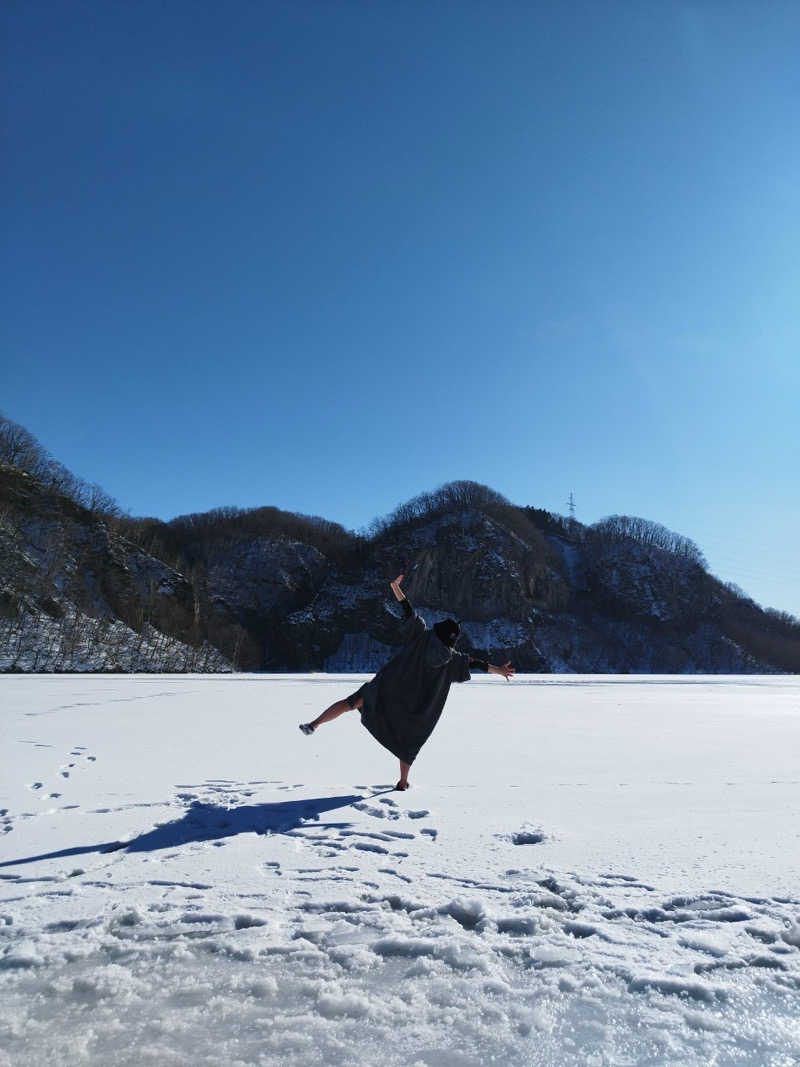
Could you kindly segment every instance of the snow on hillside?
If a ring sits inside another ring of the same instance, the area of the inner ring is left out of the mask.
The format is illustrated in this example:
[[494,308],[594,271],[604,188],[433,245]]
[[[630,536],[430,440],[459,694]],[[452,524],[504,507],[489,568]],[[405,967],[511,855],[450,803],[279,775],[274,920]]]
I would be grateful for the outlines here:
[[197,670],[227,672],[232,669],[230,662],[215,648],[206,641],[196,648],[161,632],[149,623],[144,623],[138,633],[119,620],[91,617],[68,605],[57,620],[43,613],[28,613],[16,620],[0,619],[0,671],[45,672],[141,671],[148,672]]
[[350,714],[306,739],[296,726],[360,683],[356,676],[69,676],[0,677],[0,743],[6,756],[0,792],[0,1065],[314,1065],[470,1067],[481,1065],[793,1065],[800,1058],[799,683],[795,678],[518,677],[511,683],[479,675],[453,690],[442,721],[412,770],[412,790],[395,794],[396,765]]

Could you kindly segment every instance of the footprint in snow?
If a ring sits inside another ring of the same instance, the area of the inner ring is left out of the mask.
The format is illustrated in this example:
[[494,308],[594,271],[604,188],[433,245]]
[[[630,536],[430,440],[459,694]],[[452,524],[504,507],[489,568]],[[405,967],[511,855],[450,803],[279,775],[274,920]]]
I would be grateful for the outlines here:
[[363,801],[353,804],[354,808],[374,818],[398,821],[404,813],[407,818],[420,819],[430,815],[430,810],[422,809],[403,812],[395,801],[389,798],[380,798],[378,804],[383,806],[374,805]]
[[516,833],[512,834],[511,839],[512,843],[516,845],[524,845],[539,844],[546,840],[546,836],[542,831],[524,830]]
[[388,812],[385,808],[381,808],[364,802],[357,802],[352,805],[355,809],[373,817],[383,819],[394,816],[396,818],[397,814]]
[[[84,746],[75,746],[69,753],[70,757],[83,758],[91,762],[96,762],[96,757],[88,754],[88,749]],[[70,764],[70,766],[75,766],[75,764]]]
[[378,868],[380,873],[389,874],[399,879],[408,884],[412,884],[412,879],[392,868]]
[[524,827],[520,830],[509,834],[507,833],[495,834],[497,839],[509,842],[515,845],[529,845],[540,844],[547,840],[547,836],[541,829]]
[[563,924],[562,929],[568,934],[577,939],[584,939],[598,934],[598,928],[592,924],[573,921],[568,921]]

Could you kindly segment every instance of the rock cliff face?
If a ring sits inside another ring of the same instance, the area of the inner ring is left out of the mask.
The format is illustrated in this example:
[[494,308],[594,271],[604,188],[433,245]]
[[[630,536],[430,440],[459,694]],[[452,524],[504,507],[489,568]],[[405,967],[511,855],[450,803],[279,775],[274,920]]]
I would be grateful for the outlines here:
[[604,546],[549,535],[528,541],[496,519],[467,511],[385,540],[368,569],[349,573],[333,568],[311,603],[289,615],[279,641],[275,642],[276,663],[295,662],[296,669],[337,671],[377,669],[398,641],[397,609],[385,580],[391,573],[405,569],[407,595],[429,624],[450,614],[462,622],[461,649],[477,651],[498,663],[510,659],[521,672],[636,673],[746,673],[776,670],[775,665],[728,637],[720,620],[721,608],[729,593],[697,564],[662,551],[631,544]]
[[[136,669],[230,669],[349,672],[373,672],[398,648],[400,615],[387,581],[403,571],[409,599],[429,624],[449,614],[462,622],[461,650],[475,650],[496,663],[510,659],[520,672],[740,673],[800,670],[800,624],[764,610],[708,574],[700,557],[599,527],[588,529],[546,513],[499,504],[495,493],[484,507],[460,503],[387,524],[371,537],[356,537],[326,523],[265,509],[255,513],[190,517],[171,525],[149,520],[107,522],[16,469],[0,464],[0,666],[29,669],[33,663],[59,666],[60,645],[51,634],[93,619],[82,643],[120,641],[121,625],[140,658],[118,652],[99,660],[105,667],[136,662]],[[12,653],[25,628],[52,649],[48,660]]]
[[[531,544],[501,522],[469,508],[457,514],[441,517],[407,530],[388,533],[374,545],[366,564],[360,560],[357,568],[333,567],[311,603],[289,615],[276,650],[280,658],[299,654],[302,669],[369,670],[385,660],[385,649],[395,647],[399,638],[398,611],[386,579],[405,571],[404,587],[411,602],[430,624],[449,615],[460,619],[464,633],[459,647],[480,651],[494,659],[501,655],[513,659],[519,670],[540,671],[548,667],[535,642],[536,618],[543,608],[566,603],[570,592],[557,569],[558,560],[539,537]],[[363,649],[363,664],[357,668],[355,649]]]
[[240,539],[212,548],[206,559],[206,588],[209,599],[214,603],[225,602],[233,615],[259,620],[286,613],[299,604],[308,602],[327,573],[328,567],[325,557],[315,547],[296,541],[258,538],[253,540]]
[[[224,658],[198,641],[196,601],[191,583],[182,574],[109,529],[105,522],[68,498],[45,487],[30,475],[0,464],[0,611],[4,624],[0,631],[0,666],[21,668],[34,664],[41,669],[93,669],[97,663],[120,667],[138,662],[134,650],[141,650],[141,669],[173,669],[176,663],[206,664],[212,669],[225,669]],[[114,644],[114,656],[92,656],[86,645],[88,633]],[[145,638],[143,630],[169,639]]]
[[[15,591],[26,603],[43,605],[43,598],[55,606],[65,597],[93,617],[119,618],[132,625],[146,617],[155,624],[190,631],[194,615],[192,589],[186,578],[166,564],[145,553],[121,536],[111,534],[106,524],[84,508],[40,485],[31,475],[0,468],[0,506],[3,512],[3,543],[5,552],[16,556],[28,581]],[[16,595],[9,582],[15,568],[3,569],[8,594]]]

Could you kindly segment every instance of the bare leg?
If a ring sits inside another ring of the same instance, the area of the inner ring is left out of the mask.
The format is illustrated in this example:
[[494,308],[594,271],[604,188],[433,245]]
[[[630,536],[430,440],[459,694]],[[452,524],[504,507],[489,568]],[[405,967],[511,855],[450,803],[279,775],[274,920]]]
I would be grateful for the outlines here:
[[363,700],[359,699],[351,706],[347,699],[343,699],[333,704],[323,712],[314,720],[308,724],[314,731],[320,725],[331,721],[337,718],[344,713],[355,708],[360,708]]
[[395,788],[397,790],[405,790],[409,788],[408,775],[410,769],[410,765],[400,760],[400,779]]

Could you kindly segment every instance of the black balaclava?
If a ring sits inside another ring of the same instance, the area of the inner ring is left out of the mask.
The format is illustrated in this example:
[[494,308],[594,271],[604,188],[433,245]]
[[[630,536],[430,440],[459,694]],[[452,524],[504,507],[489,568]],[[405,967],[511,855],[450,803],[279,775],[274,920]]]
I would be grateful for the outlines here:
[[449,618],[434,624],[433,631],[445,645],[451,648],[454,646],[460,633],[460,627],[458,622]]

